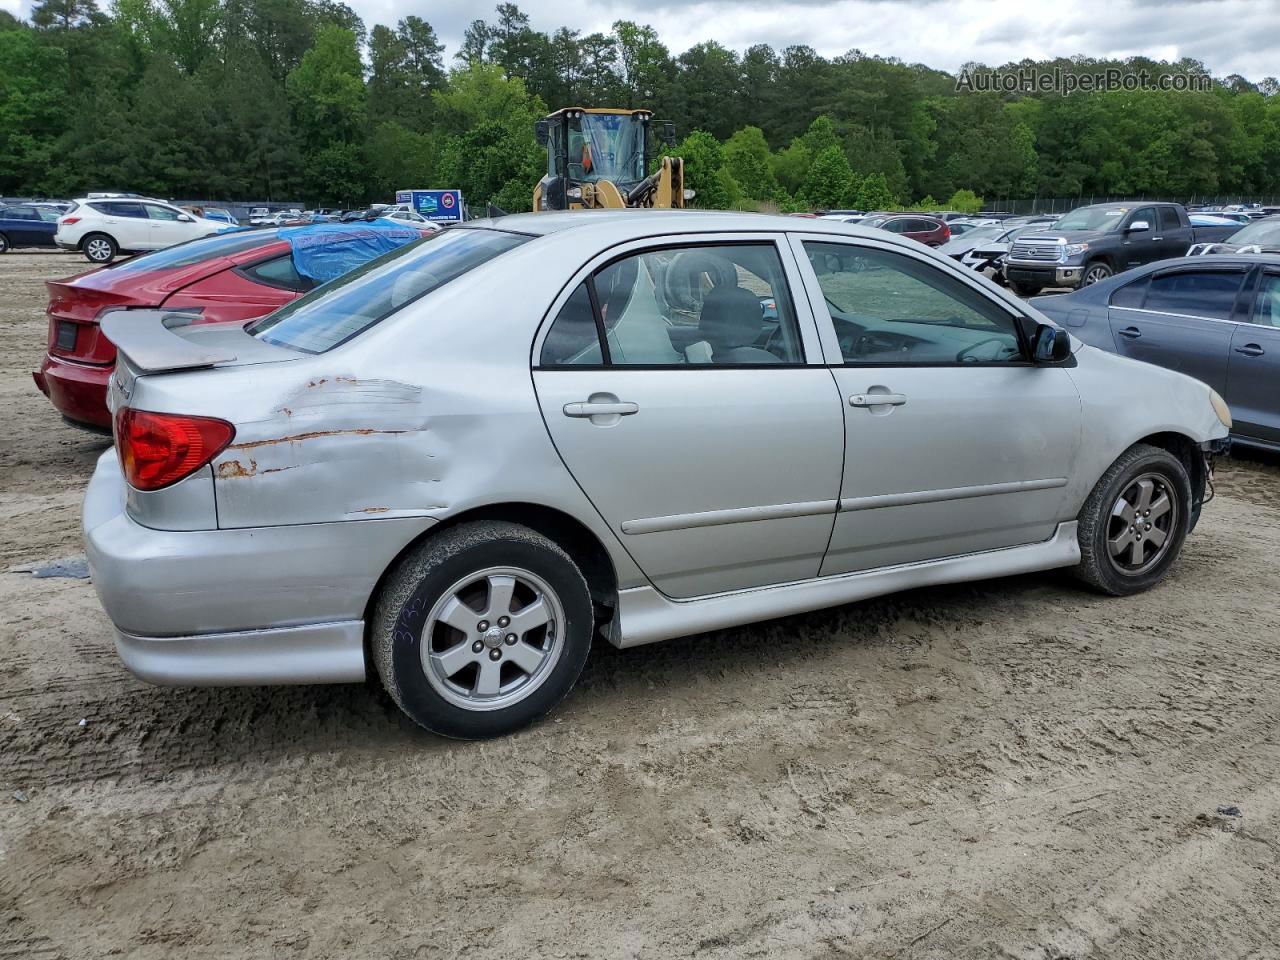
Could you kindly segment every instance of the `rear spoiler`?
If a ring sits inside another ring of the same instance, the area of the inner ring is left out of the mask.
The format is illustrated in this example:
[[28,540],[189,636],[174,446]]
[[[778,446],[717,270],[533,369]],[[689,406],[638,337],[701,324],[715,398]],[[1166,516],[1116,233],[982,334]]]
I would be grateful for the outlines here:
[[[106,313],[101,322],[101,330],[138,372],[160,372],[207,367],[236,360],[238,355],[219,344],[194,342],[173,331],[191,324],[191,315],[163,310],[119,310]],[[209,327],[243,327],[242,323],[234,322],[230,324],[210,324]]]

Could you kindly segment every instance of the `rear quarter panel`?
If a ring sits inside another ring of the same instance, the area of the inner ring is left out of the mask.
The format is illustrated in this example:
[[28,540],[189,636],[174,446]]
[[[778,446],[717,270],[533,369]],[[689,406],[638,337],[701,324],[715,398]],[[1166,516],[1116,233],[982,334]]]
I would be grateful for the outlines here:
[[[421,517],[444,520],[476,507],[531,503],[565,512],[590,528],[611,553],[620,584],[632,587],[646,581],[569,474],[550,440],[534,393],[530,365],[531,344],[542,317],[569,274],[546,249],[557,246],[555,236],[532,242],[468,274],[404,309],[346,344],[319,355],[298,355],[292,360],[141,377],[132,383],[133,406],[221,417],[236,425],[236,439],[212,463],[219,527],[234,528]],[[584,263],[598,248],[579,253]]]

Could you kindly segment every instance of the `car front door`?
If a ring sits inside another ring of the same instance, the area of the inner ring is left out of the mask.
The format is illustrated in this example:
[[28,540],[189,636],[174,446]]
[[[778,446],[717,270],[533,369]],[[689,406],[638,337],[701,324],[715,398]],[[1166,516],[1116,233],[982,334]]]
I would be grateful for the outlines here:
[[[1159,235],[1155,208],[1145,207],[1127,213],[1121,226],[1121,247],[1119,271],[1142,265],[1156,259],[1157,242],[1153,239]],[[1145,228],[1138,226],[1145,223]]]
[[161,249],[201,236],[203,232],[192,216],[174,208],[159,204],[147,203],[144,207],[150,222],[150,240],[152,249]]
[[1215,267],[1177,268],[1157,271],[1113,291],[1108,312],[1117,351],[1126,356],[1172,369],[1200,379],[1225,396],[1228,358],[1234,324],[1246,271],[1243,266],[1226,265]]
[[836,511],[843,454],[841,401],[823,359],[810,309],[795,293],[802,290],[797,267],[780,234],[722,234],[703,240],[687,237],[630,244],[602,255],[579,271],[550,311],[534,348],[534,384],[549,433],[568,470],[651,582],[670,597],[686,598],[814,577],[818,574]]
[[1228,362],[1227,385],[1224,395],[1235,419],[1233,432],[1272,444],[1280,444],[1280,269],[1268,267],[1263,269],[1256,285],[1256,294],[1245,317],[1247,321],[1235,325]]
[[839,510],[822,574],[829,575],[953,556],[1049,539],[1064,516],[1065,490],[1081,439],[1081,401],[1066,368],[1033,365],[1018,317],[1004,302],[921,253],[870,241],[847,242],[811,235],[792,240],[808,274],[806,284],[828,354],[841,360],[833,372],[844,402],[846,447]]

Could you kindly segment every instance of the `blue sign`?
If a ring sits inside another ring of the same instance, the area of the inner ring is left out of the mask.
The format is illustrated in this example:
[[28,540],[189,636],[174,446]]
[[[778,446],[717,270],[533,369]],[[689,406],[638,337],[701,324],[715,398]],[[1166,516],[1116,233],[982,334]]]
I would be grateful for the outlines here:
[[429,221],[448,222],[461,221],[463,217],[462,191],[455,190],[403,190],[396,193],[396,204],[406,204]]

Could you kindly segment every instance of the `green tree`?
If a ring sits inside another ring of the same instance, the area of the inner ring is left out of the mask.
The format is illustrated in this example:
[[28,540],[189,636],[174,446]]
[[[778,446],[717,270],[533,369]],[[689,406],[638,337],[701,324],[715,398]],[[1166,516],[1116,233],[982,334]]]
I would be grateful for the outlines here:
[[850,200],[854,187],[854,177],[847,158],[839,145],[832,144],[816,155],[809,168],[799,194],[813,209],[830,209],[841,208]]
[[763,201],[779,199],[779,186],[770,164],[770,151],[761,128],[748,126],[733,134],[725,143],[722,150],[723,164],[748,197]]

